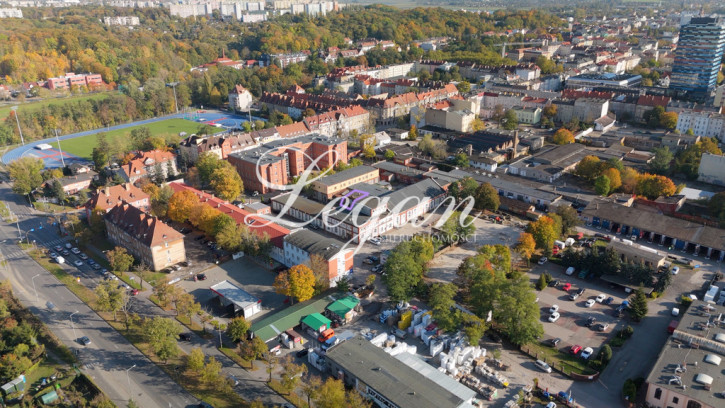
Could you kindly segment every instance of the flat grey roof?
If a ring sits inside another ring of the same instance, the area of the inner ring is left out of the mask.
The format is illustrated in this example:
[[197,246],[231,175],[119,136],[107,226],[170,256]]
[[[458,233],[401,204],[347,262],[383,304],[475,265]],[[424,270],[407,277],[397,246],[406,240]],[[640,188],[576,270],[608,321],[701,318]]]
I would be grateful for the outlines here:
[[407,365],[399,361],[371,343],[361,336],[357,336],[327,350],[327,358],[338,365],[348,373],[358,379],[401,408],[457,408],[466,402],[462,397],[455,394],[450,390],[428,378]]
[[[720,314],[725,314],[725,306],[711,305],[710,317],[704,316],[706,303],[698,300],[693,302],[681,319],[677,328],[663,348],[653,368],[646,379],[650,387],[667,389],[696,400],[705,405],[714,407],[722,405],[722,400],[714,396],[716,392],[721,392],[725,387],[725,378],[723,374],[725,362],[716,365],[705,361],[706,356],[713,355],[718,357],[725,361],[725,344],[715,339],[719,335],[725,335],[725,329],[721,326],[711,323],[709,327],[704,327],[707,321],[713,322]],[[695,381],[698,374],[705,374],[713,378],[710,390],[706,390],[704,385]],[[676,373],[677,366],[686,364],[686,371]],[[669,383],[676,376],[680,377],[682,384],[675,382]],[[690,343],[697,344],[698,348],[689,347]]]
[[332,175],[324,177],[314,182],[324,185],[328,186],[338,184],[344,181],[367,174],[372,172],[376,172],[380,171],[377,168],[365,165],[361,165],[359,166],[353,167]]
[[236,304],[239,307],[243,309],[258,302],[258,299],[239,287],[226,280],[225,280],[210,287],[212,291]]
[[338,240],[327,237],[307,229],[301,229],[291,233],[284,238],[284,241],[311,254],[317,254],[328,260],[337,254],[345,244]]
[[424,174],[423,171],[406,166],[390,162],[384,161],[375,164],[372,166],[379,169],[385,171],[398,174],[404,174],[412,176],[420,176]]

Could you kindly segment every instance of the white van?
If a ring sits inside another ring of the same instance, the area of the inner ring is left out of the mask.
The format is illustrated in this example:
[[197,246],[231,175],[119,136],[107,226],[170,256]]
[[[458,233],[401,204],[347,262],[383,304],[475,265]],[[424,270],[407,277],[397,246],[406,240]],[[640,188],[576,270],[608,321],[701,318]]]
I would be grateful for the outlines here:
[[566,270],[566,275],[570,276],[575,272],[575,268],[573,267],[568,267]]
[[558,247],[562,250],[566,248],[566,246],[565,242],[558,240],[557,239],[554,243],[554,245]]
[[65,259],[62,256],[58,255],[55,259],[55,260],[58,264],[62,264],[65,263]]

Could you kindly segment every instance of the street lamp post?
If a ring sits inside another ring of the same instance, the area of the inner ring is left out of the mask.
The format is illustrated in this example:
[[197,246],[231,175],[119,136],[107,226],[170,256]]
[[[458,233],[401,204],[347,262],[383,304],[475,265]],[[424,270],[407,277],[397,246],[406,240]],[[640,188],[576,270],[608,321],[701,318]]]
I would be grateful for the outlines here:
[[63,157],[63,153],[61,149],[60,142],[58,136],[58,129],[55,129],[55,135],[58,146],[58,148],[60,155],[62,163],[62,166],[65,167],[64,159]]
[[20,137],[21,137],[21,142],[23,146],[24,144],[24,140],[21,128],[19,122],[17,111],[18,106],[15,106],[11,107],[11,109],[14,113]]
[[36,278],[42,274],[36,274],[36,275],[31,278],[31,279],[33,286],[36,298],[36,302],[39,301],[38,295],[36,287],[34,280]]
[[173,82],[171,83],[167,83],[166,86],[172,87],[174,96],[175,104],[175,108],[177,115],[179,112],[178,107],[178,103],[176,95],[175,88],[179,83],[180,82]]
[[77,338],[76,333],[72,318],[74,314],[78,313],[78,311],[76,311],[72,313],[69,318],[70,320],[74,335],[74,338],[78,339]]
[[131,392],[130,380],[129,375],[129,371],[137,366],[135,364],[124,371],[126,371],[127,382],[128,386],[129,398],[131,398],[132,397]]

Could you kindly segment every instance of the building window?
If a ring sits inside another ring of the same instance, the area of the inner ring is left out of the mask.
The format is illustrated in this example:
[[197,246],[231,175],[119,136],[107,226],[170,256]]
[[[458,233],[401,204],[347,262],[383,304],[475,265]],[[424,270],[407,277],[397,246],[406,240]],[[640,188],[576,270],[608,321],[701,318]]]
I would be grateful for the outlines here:
[[654,394],[654,398],[659,400],[660,399],[661,399],[662,390],[661,388],[657,388]]
[[677,397],[673,397],[673,401],[672,402],[676,404],[679,402],[679,398]]

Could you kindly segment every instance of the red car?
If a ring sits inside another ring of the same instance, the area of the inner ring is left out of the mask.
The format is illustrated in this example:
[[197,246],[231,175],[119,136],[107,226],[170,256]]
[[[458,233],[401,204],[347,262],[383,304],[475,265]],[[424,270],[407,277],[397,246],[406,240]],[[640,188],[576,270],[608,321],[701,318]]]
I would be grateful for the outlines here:
[[138,295],[139,291],[139,289],[134,289],[131,291],[131,295],[134,296]]
[[571,283],[565,283],[562,288],[565,292],[566,291],[570,290],[572,286]]
[[571,354],[575,355],[579,353],[582,349],[582,347],[578,345],[572,345],[570,351]]

